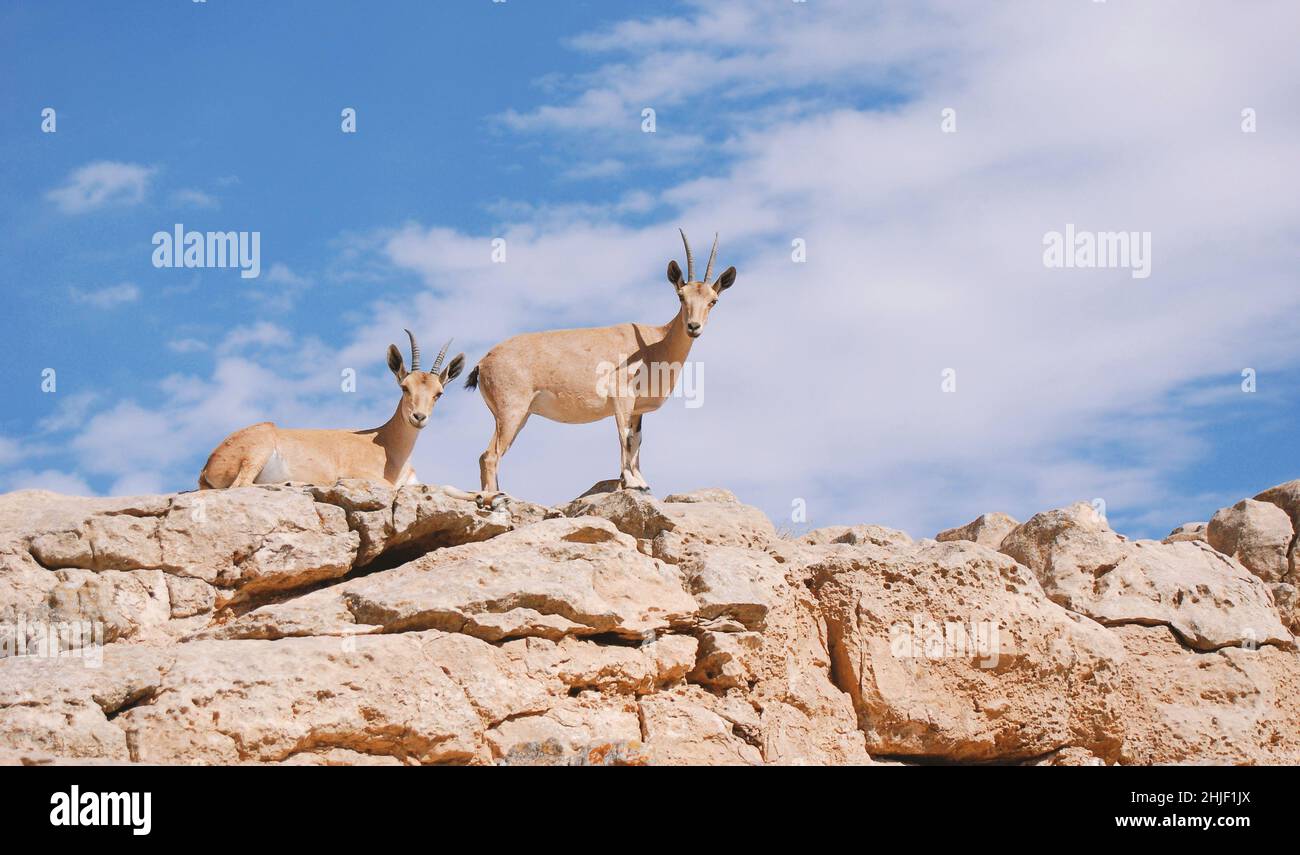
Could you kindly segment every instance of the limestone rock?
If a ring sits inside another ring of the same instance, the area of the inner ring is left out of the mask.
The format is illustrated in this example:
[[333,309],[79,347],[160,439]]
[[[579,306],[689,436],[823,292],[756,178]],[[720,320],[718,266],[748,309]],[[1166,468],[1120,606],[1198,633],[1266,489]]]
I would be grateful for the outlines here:
[[701,633],[699,643],[699,657],[688,677],[691,682],[722,691],[735,688],[747,689],[757,674],[762,648],[762,636],[755,632],[735,632],[707,630]]
[[731,546],[763,548],[777,537],[771,521],[757,509],[741,504],[727,491],[706,491],[670,496],[673,501],[661,501],[638,491],[615,490],[608,492],[590,493],[572,502],[562,510],[564,516],[575,517],[594,515],[610,520],[623,532],[637,539],[642,550],[672,563],[680,562],[695,546]]
[[1129,542],[1118,535],[1087,505],[1081,502],[1070,508],[1039,513],[1007,535],[1000,550],[1034,571],[1048,596],[1060,605],[1109,625],[1126,624],[1167,624],[1189,645],[1201,651],[1247,643],[1292,644],[1292,638],[1277,617],[1268,588],[1240,564],[1196,540],[1164,544],[1156,541]]
[[738,498],[729,490],[721,488],[706,488],[685,493],[671,494],[665,497],[664,502],[670,504],[708,503],[717,504],[740,504]]
[[614,634],[631,640],[665,630],[693,615],[697,604],[682,588],[678,570],[639,553],[634,540],[602,518],[548,519],[484,542],[437,550],[395,569],[364,576],[281,603],[260,607],[207,633],[210,638],[276,638],[285,636],[407,631],[432,628],[467,634],[490,641],[529,636],[558,639],[566,635]]
[[1062,749],[1045,758],[1034,761],[1029,765],[1042,766],[1064,766],[1071,767],[1106,766],[1106,761],[1084,749],[1070,746]]
[[757,741],[761,728],[760,717],[749,704],[736,697],[719,697],[696,687],[690,686],[676,691],[651,695],[640,702],[642,725],[648,750],[653,762],[664,765],[758,765],[763,761]]
[[765,553],[734,547],[723,546],[697,553],[682,561],[680,566],[688,589],[695,597],[700,617],[706,620],[728,617],[751,629],[762,629],[771,604],[771,593],[783,585],[783,573],[775,561]]
[[814,559],[807,569],[825,617],[836,684],[851,697],[870,753],[904,758],[979,761],[1034,758],[1073,744],[1103,757],[1116,757],[1122,741],[1121,710],[1116,701],[1124,653],[1121,645],[1101,626],[1050,602],[1032,572],[1005,556],[966,540],[944,543],[924,542],[907,552],[867,547]]
[[1257,501],[1271,503],[1281,508],[1290,518],[1295,529],[1300,531],[1300,478],[1270,488],[1260,493],[1253,498]]
[[1295,765],[1300,759],[1300,677],[1295,654],[1266,644],[1255,648],[1227,647],[1208,653],[1189,653],[1165,627],[1129,625],[1111,630],[1127,648],[1129,664],[1123,684],[1125,740],[1119,761],[1128,764],[1167,764],[1171,763]]
[[489,730],[486,738],[495,761],[502,765],[644,765],[651,761],[642,743],[638,702],[634,696],[618,695],[607,697],[595,692],[585,692],[573,697],[558,698],[549,709],[541,713],[507,719]]
[[360,544],[355,564],[366,566],[386,552],[409,557],[437,548],[481,541],[546,517],[548,509],[517,499],[500,509],[481,508],[469,499],[452,495],[435,485],[411,485],[395,490],[388,485],[356,479],[344,479],[328,487],[312,487],[312,493],[318,501],[343,508],[350,526],[359,534]]
[[1207,535],[1208,522],[1193,522],[1183,524],[1175,528],[1161,542],[1168,543],[1197,540],[1208,542]]
[[1288,583],[1274,583],[1269,586],[1273,596],[1275,605],[1280,619],[1293,635],[1300,633],[1300,596],[1295,585]]
[[809,545],[830,545],[834,544],[855,545],[871,545],[883,547],[900,546],[910,546],[913,542],[910,536],[900,530],[877,525],[856,525],[854,526],[833,526],[816,529],[800,537],[797,542]]
[[241,596],[260,591],[283,590],[338,576],[351,569],[359,537],[349,530],[341,508],[318,503],[300,488],[249,487],[237,489],[118,500],[92,500],[41,496],[30,515],[16,514],[13,508],[29,498],[20,493],[0,498],[0,518],[16,520],[5,537],[26,542],[33,558],[48,569],[82,569],[96,572],[154,570],[198,579]]
[[638,491],[616,490],[610,492],[590,493],[578,498],[562,509],[565,516],[578,517],[590,515],[601,517],[613,523],[619,530],[638,540],[648,540],[675,527],[673,520],[664,512],[663,503],[653,497]]
[[1289,556],[1293,537],[1291,520],[1286,511],[1273,503],[1244,499],[1231,507],[1220,509],[1209,522],[1206,531],[1206,540],[1214,549],[1239,561],[1250,571],[1266,582],[1280,582],[1290,578]]
[[522,765],[1019,763],[1029,765],[1176,763],[1300,763],[1300,667],[1288,629],[1297,626],[1296,585],[1280,572],[1279,547],[1300,492],[1285,484],[1217,515],[1214,534],[1236,537],[1226,555],[1189,529],[1163,543],[1125,540],[1086,504],[1040,514],[998,538],[1009,519],[990,513],[936,543],[876,525],[834,526],[795,539],[779,537],[764,515],[719,488],[656,498],[603,484],[559,511],[516,500],[494,511],[449,488],[344,481],[327,487],[283,486],[112,499],[83,499],[33,491],[0,496],[0,762],[34,765],[156,763],[327,765],[474,764]]
[[569,695],[593,689],[604,695],[618,694],[647,695],[661,687],[681,682],[695,662],[698,643],[695,638],[678,635],[665,635],[649,639],[635,647],[613,644],[598,644],[570,637],[557,642],[535,638],[511,643],[513,652],[522,657],[530,674],[555,679]]
[[937,534],[934,539],[941,542],[960,540],[975,542],[995,550],[999,548],[1004,537],[1019,525],[1018,521],[1004,512],[985,513],[964,526],[948,529]]

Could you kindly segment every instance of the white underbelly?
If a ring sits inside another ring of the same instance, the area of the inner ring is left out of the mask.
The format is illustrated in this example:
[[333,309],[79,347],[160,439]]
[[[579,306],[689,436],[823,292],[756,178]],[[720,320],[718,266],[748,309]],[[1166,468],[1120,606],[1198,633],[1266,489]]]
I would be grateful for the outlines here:
[[260,472],[254,480],[254,484],[281,484],[293,480],[288,462],[276,449],[270,456]]

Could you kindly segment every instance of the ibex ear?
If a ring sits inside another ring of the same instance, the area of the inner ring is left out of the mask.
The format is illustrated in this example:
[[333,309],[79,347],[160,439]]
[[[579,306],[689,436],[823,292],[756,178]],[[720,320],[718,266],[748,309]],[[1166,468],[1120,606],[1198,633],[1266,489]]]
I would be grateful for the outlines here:
[[669,262],[667,269],[667,275],[668,281],[676,287],[679,288],[683,285],[681,269],[676,261],[673,260]]
[[440,376],[440,380],[444,385],[451,380],[453,380],[461,374],[464,364],[464,354],[460,353],[453,358],[444,368]]
[[713,286],[715,293],[720,293],[728,288],[733,284],[737,274],[735,266],[733,266],[728,268],[718,277]]
[[394,345],[390,344],[387,351],[387,361],[390,369],[396,377],[399,383],[406,377],[408,373],[404,365],[404,360],[398,348]]

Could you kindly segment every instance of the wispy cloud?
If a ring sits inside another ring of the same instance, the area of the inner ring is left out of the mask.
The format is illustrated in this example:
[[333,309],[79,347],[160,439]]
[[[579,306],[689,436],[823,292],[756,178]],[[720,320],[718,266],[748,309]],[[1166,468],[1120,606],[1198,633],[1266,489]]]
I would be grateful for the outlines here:
[[[572,48],[610,59],[587,71],[548,80],[549,89],[570,93],[567,99],[523,111],[506,111],[498,119],[514,130],[593,135],[604,145],[639,124],[643,108],[654,108],[677,139],[684,137],[684,117],[710,116],[741,100],[807,89],[862,92],[873,86],[910,89],[918,77],[930,76],[963,60],[954,32],[960,17],[934,3],[870,4],[849,0],[823,0],[815,4],[792,3],[762,6],[733,2],[694,2],[686,14],[618,22],[569,40]],[[726,132],[719,128],[693,128],[692,146]]]
[[183,354],[188,354],[202,352],[208,350],[208,345],[203,341],[193,338],[183,338],[168,341],[167,345],[169,349],[176,353]]
[[81,427],[97,405],[103,400],[102,392],[85,392],[60,393],[56,405],[51,413],[40,420],[37,426],[43,434],[53,434]]
[[172,198],[175,203],[186,207],[206,209],[214,209],[220,206],[219,200],[214,196],[201,190],[190,188],[184,188],[176,191],[172,194]]
[[231,330],[218,347],[218,353],[225,355],[243,352],[253,349],[282,349],[291,345],[294,339],[293,335],[283,327],[270,322],[263,321]]
[[6,491],[33,489],[50,491],[69,495],[92,496],[97,494],[80,475],[53,469],[36,470],[24,469],[16,471],[0,474],[0,486]]
[[[271,418],[288,427],[366,427],[381,423],[392,402],[375,405],[377,391],[388,391],[395,402],[395,387],[384,366],[382,345],[362,348],[364,359],[351,360],[347,348],[331,351],[310,340],[301,340],[276,324],[261,322],[233,330],[215,347],[216,359],[209,377],[177,372],[141,389],[141,398],[162,396],[150,404],[135,398],[119,399],[91,416],[77,428],[68,443],[81,474],[111,478],[111,493],[191,488],[207,454],[224,435],[240,427]],[[357,393],[343,392],[339,380],[341,369],[354,368],[360,376]],[[389,382],[374,382],[381,375]]]
[[132,283],[125,282],[120,284],[89,291],[73,288],[71,292],[74,300],[80,303],[88,304],[100,309],[105,310],[137,301],[141,295],[138,287]]
[[300,287],[306,286],[309,280],[293,271],[287,264],[276,262],[271,265],[266,277],[266,281],[273,284]]
[[596,161],[577,164],[568,169],[564,172],[565,177],[577,180],[610,178],[622,174],[626,168],[624,162],[615,158],[605,158]]
[[21,459],[21,451],[18,442],[12,439],[6,437],[0,436],[0,466],[6,466],[11,465]]
[[285,312],[291,309],[302,295],[311,286],[311,280],[307,277],[299,274],[282,262],[275,262],[270,267],[266,274],[253,281],[246,290],[248,296],[270,311]]
[[142,202],[157,169],[138,164],[109,161],[98,161],[86,165],[74,171],[61,186],[47,192],[46,197],[64,213],[71,214],[84,213],[112,205],[130,205]]

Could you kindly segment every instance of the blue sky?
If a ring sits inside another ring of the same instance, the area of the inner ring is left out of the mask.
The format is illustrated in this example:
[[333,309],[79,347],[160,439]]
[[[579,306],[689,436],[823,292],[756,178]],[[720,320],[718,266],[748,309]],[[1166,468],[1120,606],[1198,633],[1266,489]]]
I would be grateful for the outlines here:
[[[677,305],[662,274],[683,224],[699,246],[720,230],[722,262],[741,271],[693,353],[708,378],[703,407],[672,401],[647,422],[644,468],[656,493],[727,485],[787,526],[793,500],[806,501],[810,525],[879,521],[924,536],[992,509],[1025,516],[1073,500],[1103,498],[1117,530],[1151,536],[1299,474],[1294,424],[1300,411],[1297,265],[1298,15],[1291,3],[1256,3],[1246,15],[1223,3],[963,3],[490,3],[209,3],[7,4],[0,10],[0,234],[8,359],[0,363],[0,487],[104,493],[189,489],[210,448],[232,429],[267,418],[289,426],[366,427],[386,420],[397,398],[382,352],[409,324],[430,350],[451,335],[472,363],[505,335],[548,327],[668,320]],[[567,427],[533,419],[501,466],[503,487],[529,499],[558,503],[617,470],[613,424]],[[421,479],[473,488],[492,422],[476,394],[447,396],[415,452]],[[243,281],[235,270],[154,269],[150,236],[178,222],[195,229],[261,231],[262,277]],[[1065,226],[1152,233],[1152,277],[1136,281],[1127,270],[1046,270],[1041,238]],[[340,132],[342,108],[357,109],[357,134]],[[506,238],[509,262],[491,263],[492,238]],[[356,394],[339,391],[341,369],[359,372]],[[57,109],[57,133],[41,133],[42,108]],[[957,133],[941,132],[941,110],[956,109]],[[1241,392],[1241,370],[1257,370],[1257,392]],[[42,369],[57,370],[57,393],[42,392]],[[807,242],[807,263],[791,262],[791,240]],[[657,132],[642,133],[643,107],[656,109]],[[1243,134],[1241,110],[1257,112],[1258,131]],[[940,391],[943,369],[956,370],[957,392]]]

